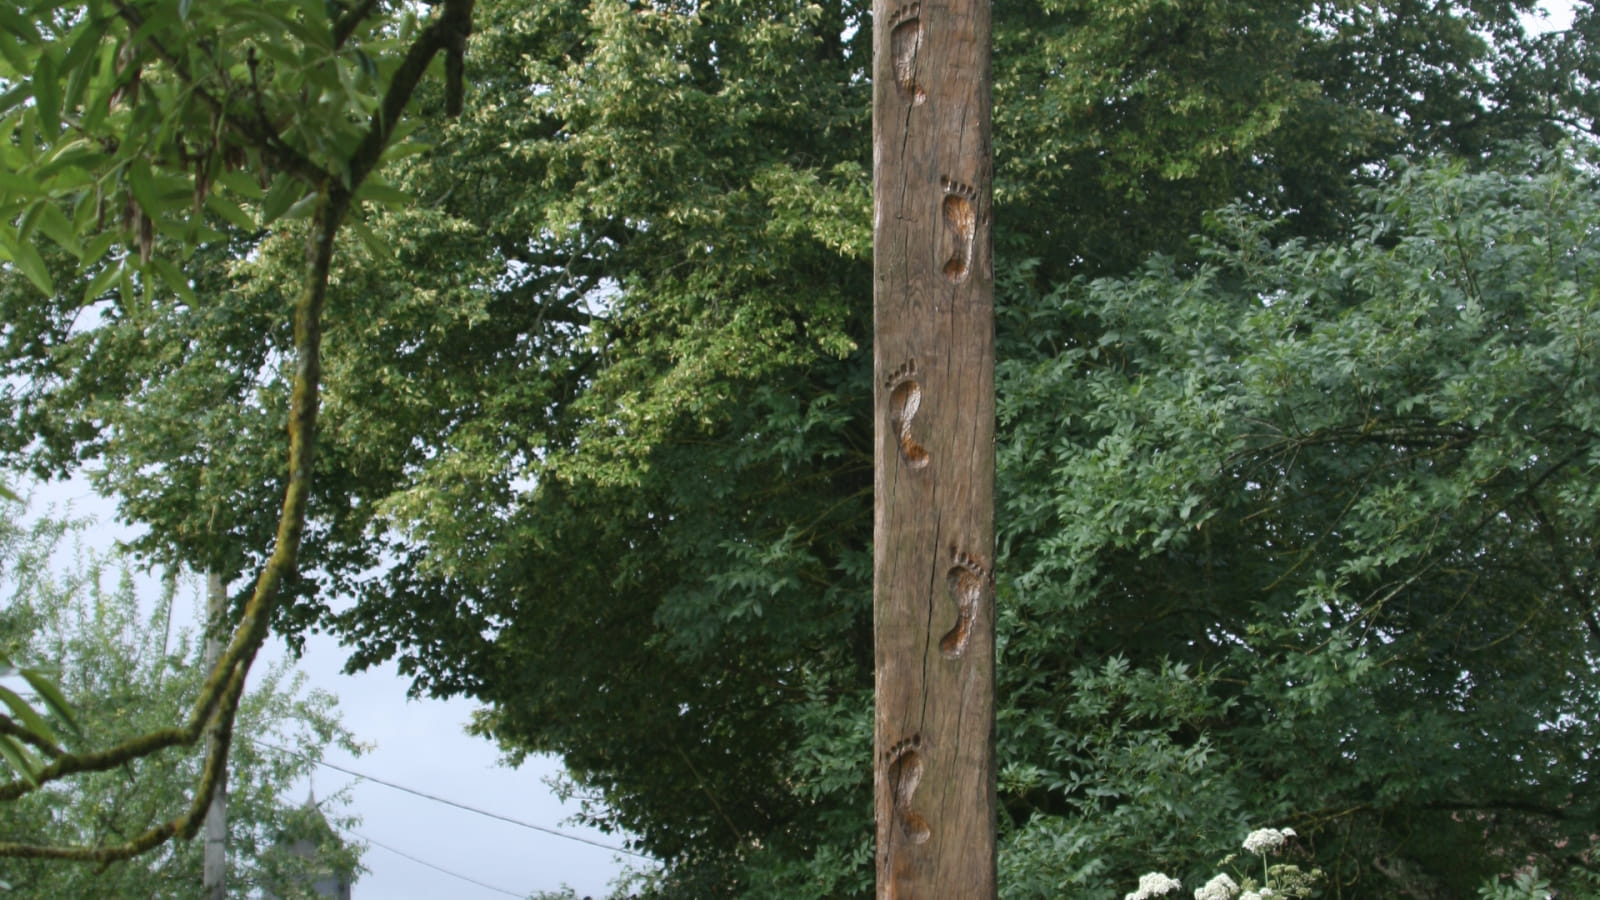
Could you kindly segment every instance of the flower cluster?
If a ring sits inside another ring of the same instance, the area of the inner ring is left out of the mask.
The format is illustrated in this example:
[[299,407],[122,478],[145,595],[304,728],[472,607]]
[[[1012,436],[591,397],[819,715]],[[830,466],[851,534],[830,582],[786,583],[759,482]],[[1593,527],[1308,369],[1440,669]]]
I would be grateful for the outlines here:
[[[1295,832],[1291,828],[1277,829],[1266,828],[1251,831],[1242,845],[1248,852],[1262,857],[1263,880],[1260,884],[1253,877],[1245,877],[1242,886],[1227,874],[1219,874],[1193,893],[1195,900],[1293,900],[1311,896],[1317,882],[1324,878],[1323,872],[1315,869],[1308,873],[1302,872],[1297,866],[1285,864],[1267,866],[1266,855],[1278,851]],[[1160,873],[1150,873],[1140,879],[1138,890],[1125,895],[1124,900],[1147,900],[1181,890],[1181,884],[1177,880]],[[1237,856],[1231,854],[1222,864],[1230,864]]]
[[1257,855],[1261,855],[1275,851],[1281,847],[1289,837],[1295,836],[1295,831],[1291,828],[1278,829],[1264,828],[1252,831],[1245,839],[1243,847],[1246,851]]
[[1231,900],[1239,890],[1237,883],[1226,874],[1219,874],[1214,877],[1204,886],[1194,892],[1194,900]]
[[1182,886],[1177,880],[1160,873],[1150,873],[1141,877],[1137,891],[1126,894],[1124,900],[1145,900],[1179,890]]

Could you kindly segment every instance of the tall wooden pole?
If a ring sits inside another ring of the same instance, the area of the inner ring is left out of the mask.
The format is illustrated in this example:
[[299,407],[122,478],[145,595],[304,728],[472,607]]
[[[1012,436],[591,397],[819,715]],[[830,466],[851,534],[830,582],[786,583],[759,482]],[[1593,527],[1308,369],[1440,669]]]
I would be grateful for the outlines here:
[[876,428],[874,621],[876,652],[875,787],[878,898],[978,900],[995,897],[995,843],[993,524],[994,433],[991,101],[989,0],[876,0],[874,11],[874,331]]

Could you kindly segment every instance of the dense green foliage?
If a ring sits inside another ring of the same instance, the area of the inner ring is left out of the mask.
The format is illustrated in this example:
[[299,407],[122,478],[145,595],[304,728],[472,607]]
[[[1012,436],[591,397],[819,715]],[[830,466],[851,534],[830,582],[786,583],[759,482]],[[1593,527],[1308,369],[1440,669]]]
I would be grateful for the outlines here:
[[[172,622],[190,605],[176,600],[176,584],[155,602],[138,596],[131,570],[112,557],[71,557],[87,523],[46,518],[24,525],[6,509],[0,527],[0,649],[45,662],[61,673],[63,690],[79,718],[85,741],[103,745],[151,730],[178,718],[200,688],[202,647],[194,629]],[[239,711],[239,730],[254,739],[235,743],[230,773],[228,883],[239,888],[272,886],[282,897],[311,863],[280,851],[279,842],[303,830],[300,796],[292,795],[330,745],[355,749],[353,737],[340,726],[333,696],[306,687],[285,661],[262,670]],[[182,807],[199,773],[201,753],[157,757],[0,805],[0,840],[46,837],[58,844],[96,843],[111,835],[132,833]],[[114,897],[182,898],[199,895],[203,841],[188,841],[162,853],[104,868],[26,860],[6,860],[0,867],[7,898]],[[359,859],[353,847],[330,848],[316,863],[352,869]]]
[[[1558,153],[1477,174],[1447,164],[1403,170],[1394,186],[1370,194],[1350,239],[1330,244],[1266,239],[1274,223],[1229,209],[1215,217],[1191,270],[1160,258],[1131,278],[1074,284],[1028,323],[1026,343],[1013,346],[1001,384],[1008,581],[1005,670],[1015,718],[1001,725],[1020,784],[1037,793],[1025,830],[1095,841],[1094,858],[1136,868],[1141,853],[1194,865],[1189,849],[1257,821],[1293,821],[1335,883],[1360,886],[1377,877],[1456,897],[1524,857],[1563,872],[1591,852],[1596,706],[1596,466],[1600,461],[1600,406],[1596,405],[1600,196],[1592,176]],[[1076,341],[1083,318],[1096,322],[1097,341]],[[1096,790],[1072,789],[1077,777],[1097,779]]]
[[[1292,824],[1338,895],[1464,890],[1532,855],[1558,881],[1587,862],[1595,711],[1593,339],[1596,189],[1579,152],[1552,149],[1591,126],[1594,18],[1537,40],[1520,32],[1517,3],[1045,2],[995,9],[997,266],[999,322],[1002,879],[1007,897],[1114,896],[1151,866],[1192,877],[1259,824]],[[392,180],[417,201],[368,218],[373,240],[348,242],[326,310],[326,397],[304,580],[281,628],[333,627],[350,638],[356,666],[393,656],[425,692],[470,694],[486,704],[480,726],[513,753],[560,752],[597,822],[625,829],[668,865],[650,889],[660,897],[848,897],[870,893],[871,516],[868,9],[860,3],[738,0],[724,4],[481,3],[469,55],[467,115],[417,132],[436,149],[398,162]],[[281,465],[243,452],[213,466],[192,449],[224,437],[244,448],[278,441],[286,389],[284,311],[299,282],[302,241],[278,231],[204,272],[208,303],[152,302],[139,317],[76,325],[77,293],[42,301],[20,276],[0,287],[11,458],[48,471],[99,458],[128,515],[152,522],[152,546],[205,532],[209,509],[236,511],[233,566],[261,562]]]

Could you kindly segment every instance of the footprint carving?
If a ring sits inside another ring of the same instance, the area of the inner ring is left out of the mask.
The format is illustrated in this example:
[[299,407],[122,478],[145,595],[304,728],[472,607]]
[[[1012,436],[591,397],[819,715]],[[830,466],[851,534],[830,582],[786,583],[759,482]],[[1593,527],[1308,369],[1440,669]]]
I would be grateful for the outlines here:
[[943,217],[953,242],[953,253],[943,266],[943,273],[948,281],[959,285],[968,278],[972,266],[975,246],[977,215],[977,192],[972,186],[941,177],[944,198],[942,203]]
[[922,392],[920,385],[916,380],[917,370],[915,360],[909,360],[896,370],[886,383],[890,391],[890,426],[896,438],[902,459],[913,469],[919,469],[928,465],[930,458],[928,451],[912,436],[912,423],[920,407]]
[[952,546],[951,551],[954,563],[947,575],[947,583],[957,606],[957,619],[954,625],[940,641],[940,650],[947,658],[959,658],[965,651],[970,640],[984,594],[992,579],[991,572],[971,557]]
[[912,809],[912,798],[923,776],[923,763],[919,750],[922,740],[920,735],[914,734],[896,743],[884,756],[888,769],[888,777],[894,813],[905,836],[914,844],[921,844],[927,841],[931,835],[931,828],[925,818]]
[[902,99],[914,106],[920,106],[926,102],[926,92],[916,81],[916,59],[922,37],[922,26],[920,22],[920,3],[912,3],[894,10],[890,19],[891,30],[890,35],[891,55],[897,89]]

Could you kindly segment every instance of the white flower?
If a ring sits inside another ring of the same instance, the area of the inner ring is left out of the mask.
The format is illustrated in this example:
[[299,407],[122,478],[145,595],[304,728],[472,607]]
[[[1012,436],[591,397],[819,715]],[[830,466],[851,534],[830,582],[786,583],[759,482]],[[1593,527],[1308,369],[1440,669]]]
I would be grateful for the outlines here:
[[1287,838],[1295,836],[1295,832],[1290,828],[1280,829],[1265,828],[1253,831],[1247,836],[1243,844],[1244,849],[1248,852],[1260,855],[1276,850],[1283,845]]
[[1205,886],[1194,891],[1194,900],[1231,900],[1239,889],[1237,884],[1226,874],[1219,874],[1209,881]]
[[1267,900],[1279,896],[1269,887],[1264,887],[1258,891],[1247,891],[1240,895],[1239,900]]
[[1177,880],[1160,873],[1149,873],[1141,877],[1137,891],[1126,894],[1124,900],[1146,900],[1181,889],[1181,885]]

